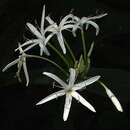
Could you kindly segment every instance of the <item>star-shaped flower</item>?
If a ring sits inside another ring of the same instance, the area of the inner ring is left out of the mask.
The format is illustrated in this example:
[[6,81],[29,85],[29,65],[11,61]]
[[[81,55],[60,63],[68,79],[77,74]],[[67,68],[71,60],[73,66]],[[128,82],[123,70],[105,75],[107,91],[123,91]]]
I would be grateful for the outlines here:
[[[49,56],[50,54],[46,47],[47,42],[48,44],[48,40],[49,40],[51,35],[48,35],[46,39],[45,36],[44,24],[45,16],[45,6],[44,4],[43,8],[41,21],[41,25],[39,30],[30,23],[28,23],[26,24],[30,30],[37,38],[38,39],[29,40],[22,44],[21,47],[28,45],[31,45],[25,49],[24,52],[28,51],[29,50],[33,47],[37,45],[39,45],[40,49],[40,55],[44,54],[43,53],[43,52],[47,55]],[[19,50],[17,49],[19,48],[15,49],[15,51]],[[46,31],[47,33],[47,30]]]
[[87,30],[89,25],[93,25],[91,26],[95,27],[96,31],[96,37],[99,33],[99,26],[93,21],[91,20],[99,19],[107,15],[107,13],[99,15],[98,16],[88,17],[83,17],[80,19],[79,17],[75,16],[74,15],[73,19],[75,22],[75,23],[72,30],[73,35],[76,36],[76,33],[75,33],[77,29],[82,29],[83,25],[86,24],[86,30]]
[[62,49],[64,54],[66,54],[66,49],[64,43],[62,32],[63,30],[67,30],[74,27],[73,26],[74,21],[72,21],[73,16],[74,15],[70,14],[66,16],[65,16],[61,21],[59,25],[56,24],[58,23],[56,23],[48,16],[47,15],[46,19],[50,24],[51,25],[55,25],[53,26],[49,26],[47,30],[48,31],[52,32],[52,36],[56,34],[58,41]]
[[55,75],[51,73],[45,72],[43,74],[53,79],[58,82],[61,86],[61,88],[64,90],[61,90],[50,95],[43,99],[35,105],[39,105],[49,101],[56,98],[60,96],[66,95],[65,103],[64,107],[63,120],[66,121],[68,117],[72,101],[72,97],[73,97],[85,106],[91,110],[91,111],[96,112],[93,106],[83,98],[80,94],[75,91],[78,90],[79,90],[90,84],[94,83],[96,81],[101,77],[99,76],[95,76],[91,78],[80,83],[74,84],[74,83],[76,79],[75,77],[76,73],[75,69],[71,68],[70,67],[70,71],[69,84],[66,84],[65,82]]
[[26,64],[26,60],[27,54],[25,54],[21,47],[20,43],[19,45],[19,50],[21,55],[18,57],[20,58],[18,58],[7,65],[6,65],[2,71],[4,72],[5,71],[12,66],[16,64],[17,64],[18,70],[16,73],[16,75],[19,81],[21,82],[20,73],[22,67],[23,65],[23,68],[26,80],[26,86],[28,86],[29,82],[29,77]]

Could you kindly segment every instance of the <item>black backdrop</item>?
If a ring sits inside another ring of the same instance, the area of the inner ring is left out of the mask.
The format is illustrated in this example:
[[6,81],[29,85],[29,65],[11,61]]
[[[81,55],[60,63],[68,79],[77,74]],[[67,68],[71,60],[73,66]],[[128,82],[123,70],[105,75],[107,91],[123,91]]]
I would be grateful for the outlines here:
[[[121,1],[117,0],[53,0],[0,0],[0,67],[1,71],[6,64],[15,59],[18,55],[13,51],[17,46],[17,42],[22,42],[24,39],[24,35],[29,35],[25,33],[27,30],[25,26],[26,22],[30,22],[34,24],[36,19],[38,23],[40,23],[41,13],[43,5],[44,3],[46,6],[46,14],[50,14],[57,22],[60,18],[68,13],[74,8],[74,14],[81,17],[105,12],[109,13],[107,17],[101,20],[97,21],[100,27],[100,33],[98,37],[95,37],[95,30],[90,29],[90,34],[87,35],[88,47],[94,38],[95,42],[95,48],[92,57],[92,65],[96,68],[110,68],[113,70],[120,70],[119,74],[114,74],[115,78],[117,82],[121,79],[122,86],[127,86],[118,91],[119,96],[122,89],[125,92],[120,96],[128,96],[128,100],[122,100],[125,111],[123,114],[116,112],[110,101],[106,98],[92,92],[88,92],[87,95],[88,100],[94,104],[97,110],[97,114],[96,115],[85,109],[74,101],[69,117],[68,122],[63,122],[62,117],[63,108],[64,102],[64,98],[59,98],[57,100],[50,102],[43,106],[37,107],[35,105],[38,101],[49,94],[53,92],[53,89],[45,87],[47,86],[39,84],[39,80],[34,84],[32,83],[27,89],[24,84],[19,84],[16,79],[13,78],[15,72],[15,68],[11,69],[5,73],[0,72],[0,120],[0,124],[1,130],[10,129],[8,130],[21,129],[37,129],[41,130],[46,129],[53,129],[51,130],[60,129],[73,129],[80,130],[84,129],[99,130],[121,130],[129,127],[130,119],[129,113],[130,103],[129,97],[130,83],[128,83],[129,79],[130,63],[129,59],[130,55],[130,0],[125,0]],[[36,67],[43,67],[47,68],[47,65],[41,65],[32,63],[33,64],[28,66],[31,68]],[[29,70],[31,76],[35,71]],[[78,40],[75,44],[75,48],[77,48]],[[81,92],[84,96],[86,93]],[[35,78],[32,75],[32,80]],[[127,95],[124,94],[128,91]],[[38,63],[42,63],[39,60]],[[127,83],[125,82],[127,78]]]

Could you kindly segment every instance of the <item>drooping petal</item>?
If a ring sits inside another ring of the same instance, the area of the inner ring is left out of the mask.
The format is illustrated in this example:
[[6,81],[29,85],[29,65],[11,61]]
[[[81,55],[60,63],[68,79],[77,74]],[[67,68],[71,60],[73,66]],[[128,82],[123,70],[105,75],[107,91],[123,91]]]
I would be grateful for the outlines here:
[[45,45],[44,45],[41,43],[39,44],[40,48],[40,54],[42,57],[43,53],[43,52],[48,56],[50,56],[50,54],[48,50]]
[[66,93],[65,92],[64,90],[60,90],[60,91],[54,93],[46,97],[36,104],[36,105],[40,105],[54,99],[60,97],[58,96],[62,96]]
[[79,29],[80,29],[80,27],[79,23],[78,23],[74,25],[72,29],[72,33],[75,38],[76,36],[76,30]]
[[80,21],[81,26],[82,25],[88,21],[88,18],[86,17],[82,17]]
[[72,96],[82,104],[92,111],[95,112],[96,112],[93,106],[88,102],[79,94],[75,91],[74,90],[71,94]]
[[72,16],[74,17],[72,18],[76,23],[80,21],[80,18],[76,16]]
[[59,27],[65,26],[63,25],[66,24],[66,21],[71,18],[73,18],[73,16],[74,15],[70,14],[66,16],[65,16],[61,21],[59,25]]
[[6,65],[2,71],[3,73],[5,71],[9,68],[17,63],[18,63],[19,59],[20,58],[17,59]]
[[44,27],[45,15],[45,6],[44,4],[43,8],[41,20],[41,33],[43,33]]
[[67,24],[73,24],[77,23],[73,20],[69,20],[65,22],[64,25],[65,26]]
[[65,26],[61,27],[61,30],[66,30],[70,28],[73,28],[75,26],[71,24],[66,24],[68,25],[63,25]]
[[45,72],[43,72],[43,74],[53,79],[59,83],[59,84],[65,88],[66,88],[67,84],[65,82],[55,75],[51,73]]
[[99,27],[95,22],[91,21],[87,21],[86,24],[91,24],[94,28],[95,26],[96,32],[96,37],[99,33],[99,29],[100,31]]
[[44,31],[44,36],[46,32],[51,32],[56,33],[57,31],[56,30],[58,27],[56,23],[49,25]]
[[82,82],[74,85],[73,90],[77,90],[82,89],[82,88],[91,84],[97,81],[98,79],[99,81],[100,76],[95,76],[91,78],[89,78],[89,79]]
[[66,94],[65,104],[64,107],[63,120],[66,121],[68,117],[70,110],[72,101],[72,97],[71,94],[67,93]]
[[64,43],[63,37],[61,32],[60,31],[57,35],[58,40],[64,54],[66,54],[66,49]]
[[29,77],[26,64],[26,59],[24,59],[23,66],[23,68],[26,80],[26,86],[28,86],[29,82]]
[[87,18],[88,20],[92,20],[99,19],[109,14],[105,13],[105,14],[101,14],[96,16],[88,17]]
[[74,84],[75,80],[75,76],[76,74],[75,69],[71,68],[69,69],[70,73],[69,83],[68,87],[72,88]]
[[42,39],[41,33],[37,30],[38,29],[31,24],[32,23],[28,23],[26,24],[34,35],[41,39]]
[[89,24],[86,24],[86,25],[85,29],[88,30],[89,26]]
[[116,97],[111,91],[111,90],[107,88],[105,89],[108,96],[111,100],[117,109],[118,111],[123,112],[123,109],[120,103]]

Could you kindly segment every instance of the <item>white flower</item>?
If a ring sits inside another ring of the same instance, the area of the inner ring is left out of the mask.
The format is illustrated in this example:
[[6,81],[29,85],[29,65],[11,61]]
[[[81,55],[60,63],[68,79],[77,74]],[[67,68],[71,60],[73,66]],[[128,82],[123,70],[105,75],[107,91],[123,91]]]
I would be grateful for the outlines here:
[[[45,13],[45,6],[44,4],[43,9],[41,21],[41,25],[40,30],[39,30],[30,23],[28,23],[26,24],[30,30],[37,38],[38,39],[29,40],[22,44],[21,47],[28,45],[31,45],[25,49],[24,52],[28,51],[29,50],[33,47],[37,45],[39,45],[40,49],[40,55],[44,54],[43,53],[43,52],[47,55],[49,56],[50,54],[46,47],[46,45],[49,39],[47,39],[51,36],[49,34],[47,38],[45,38],[45,34],[44,31],[45,33],[44,27]],[[17,49],[19,48],[15,49],[15,51],[19,50]],[[47,33],[47,30],[46,31]]]
[[96,37],[99,33],[99,26],[94,22],[92,20],[98,19],[103,17],[107,15],[107,13],[99,15],[98,16],[88,17],[83,17],[80,19],[79,17],[75,16],[74,15],[73,19],[75,22],[75,23],[72,30],[73,35],[76,36],[76,33],[75,33],[78,28],[81,29],[82,29],[83,25],[86,24],[86,30],[87,30],[89,25],[93,25],[91,26],[95,27],[96,31]]
[[91,111],[96,112],[93,106],[88,102],[79,94],[75,91],[78,90],[79,90],[90,84],[94,83],[96,81],[101,77],[99,76],[95,76],[89,79],[77,84],[74,84],[75,80],[75,73],[76,75],[75,69],[71,68],[70,69],[70,73],[69,84],[67,84],[62,80],[55,75],[51,73],[45,72],[43,74],[53,79],[58,82],[61,86],[61,88],[64,90],[61,90],[50,95],[43,99],[35,105],[39,105],[49,101],[56,98],[60,96],[66,95],[65,103],[64,107],[63,120],[66,121],[68,117],[71,105],[72,100],[72,96],[73,97],[85,106],[91,110]]
[[49,26],[47,30],[48,31],[52,32],[52,36],[56,34],[58,41],[62,49],[64,54],[66,54],[66,49],[64,43],[62,32],[63,30],[67,30],[71,28],[73,28],[73,23],[75,23],[71,20],[68,19],[72,19],[73,15],[72,14],[68,14],[70,15],[65,16],[61,21],[59,25],[58,25],[48,16],[47,15],[46,19],[51,25],[55,25],[53,26]]
[[29,77],[26,64],[26,58],[27,56],[24,52],[20,46],[19,44],[19,50],[21,55],[18,57],[20,58],[18,58],[7,65],[6,65],[2,71],[4,72],[5,71],[12,66],[16,64],[17,64],[18,70],[16,73],[16,77],[17,76],[19,81],[21,82],[20,73],[22,67],[23,65],[23,68],[26,80],[26,86],[28,86],[29,82]]
[[117,109],[118,111],[123,112],[123,111],[122,107],[120,103],[116,97],[111,91],[110,89],[106,88],[105,89],[108,96],[111,100]]

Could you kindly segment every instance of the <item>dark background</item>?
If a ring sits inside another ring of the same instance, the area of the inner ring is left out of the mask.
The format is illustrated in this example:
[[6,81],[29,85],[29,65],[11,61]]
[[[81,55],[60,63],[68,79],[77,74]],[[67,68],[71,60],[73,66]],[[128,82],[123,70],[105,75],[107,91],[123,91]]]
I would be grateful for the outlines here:
[[[10,130],[18,129],[22,130],[26,129],[53,130],[57,129],[68,130],[81,130],[85,129],[92,130],[122,130],[130,128],[130,94],[129,96],[130,88],[130,59],[129,61],[130,53],[130,1],[128,0],[64,0],[1,0],[0,3],[0,69],[13,60],[17,58],[18,54],[13,52],[17,46],[17,42],[23,42],[28,35],[26,26],[26,22],[30,22],[35,25],[35,19],[39,25],[40,22],[42,9],[44,3],[46,6],[46,15],[50,14],[55,21],[59,21],[61,17],[66,15],[73,9],[74,14],[81,17],[84,16],[88,16],[107,12],[109,15],[102,19],[96,21],[100,27],[100,34],[95,38],[95,29],[90,27],[88,33],[86,33],[87,49],[93,40],[95,41],[95,47],[91,58],[93,68],[91,71],[91,76],[98,74],[102,75],[102,79],[107,84],[110,89],[114,92],[121,102],[124,109],[124,113],[120,113],[116,111],[109,99],[105,95],[105,91],[96,88],[100,85],[96,84],[93,89],[79,92],[89,101],[93,104],[98,113],[94,114],[80,104],[73,100],[71,111],[67,122],[63,122],[62,117],[64,102],[64,97],[59,98],[56,100],[52,101],[40,106],[35,106],[36,103],[44,97],[57,90],[52,88],[52,84],[48,87],[47,85],[48,81],[53,81],[43,77],[41,73],[46,70],[53,70],[50,72],[57,72],[52,65],[49,65],[40,61],[31,60],[27,62],[31,82],[29,87],[25,87],[25,81],[21,84],[14,78],[16,67],[11,68],[5,73],[0,72],[0,124],[1,130],[9,129]],[[76,50],[75,55],[79,56],[80,51],[79,46],[80,39],[74,40],[66,36],[67,40],[70,42],[74,41],[72,48]],[[59,59],[56,55],[52,58]],[[37,47],[35,50],[37,53]]]

